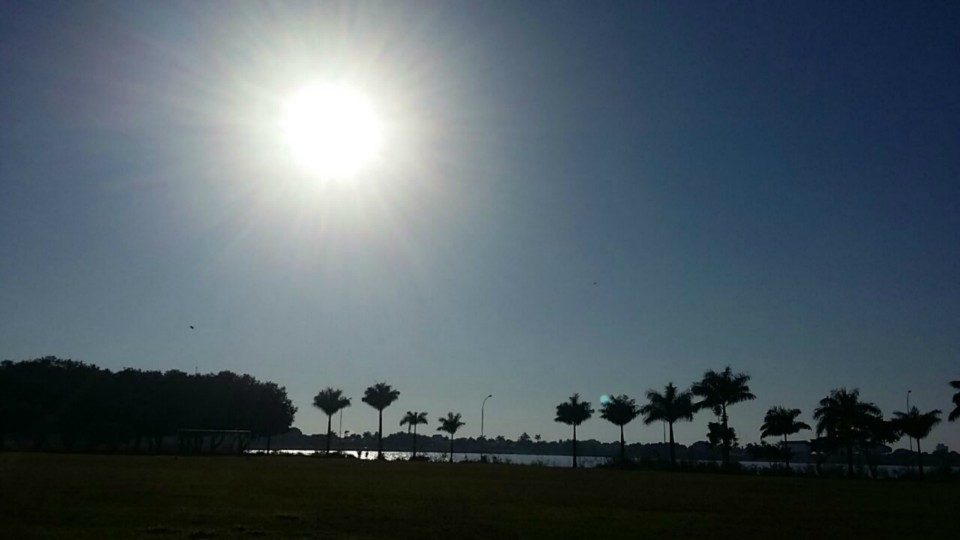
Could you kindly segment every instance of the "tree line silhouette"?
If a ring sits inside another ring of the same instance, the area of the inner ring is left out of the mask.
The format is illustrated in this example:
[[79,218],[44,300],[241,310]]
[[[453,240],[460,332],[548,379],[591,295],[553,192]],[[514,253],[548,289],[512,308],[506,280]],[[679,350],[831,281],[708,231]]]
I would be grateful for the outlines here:
[[189,374],[176,370],[164,372],[127,369],[115,372],[77,361],[46,357],[24,362],[3,361],[0,365],[0,449],[7,437],[27,442],[33,449],[42,449],[53,443],[61,449],[162,451],[164,438],[176,434],[178,429],[249,430],[256,437],[268,437],[289,431],[296,409],[287,397],[285,389],[272,382],[262,382],[249,375],[241,375],[226,371],[214,374]]
[[[163,438],[176,434],[178,429],[248,430],[256,437],[270,439],[289,430],[296,410],[282,386],[226,371],[214,374],[188,374],[174,369],[166,372],[126,369],[115,372],[77,361],[48,357],[20,362],[0,361],[0,449],[7,437],[29,442],[33,449],[42,449],[56,436],[61,449],[124,449],[162,451]],[[832,455],[845,457],[849,476],[854,474],[854,456],[859,453],[876,476],[875,451],[906,436],[916,441],[918,472],[923,476],[923,456],[920,444],[940,421],[941,410],[922,412],[914,407],[885,418],[876,404],[862,400],[857,389],[836,388],[820,401],[813,412],[815,428],[797,420],[802,410],[777,405],[767,411],[760,429],[761,438],[778,438],[779,456],[789,470],[790,456],[789,436],[813,428],[817,434],[809,443],[819,466]],[[669,466],[676,467],[674,423],[691,420],[703,409],[712,412],[717,419],[708,423],[707,441],[720,451],[722,467],[729,468],[738,433],[729,424],[729,407],[756,398],[749,386],[750,375],[733,372],[729,366],[720,371],[709,370],[687,390],[679,390],[671,381],[661,391],[647,390],[643,406],[624,394],[603,399],[599,416],[619,428],[619,462],[627,463],[624,426],[641,416],[645,424],[664,422],[669,428]],[[572,426],[572,467],[578,467],[577,427],[594,415],[593,405],[576,394],[556,406],[555,421]],[[377,457],[383,459],[383,411],[399,399],[400,392],[384,381],[366,388],[361,400],[378,411]],[[328,416],[325,451],[330,452],[332,416],[352,404],[342,391],[328,386],[315,396],[312,403]],[[464,424],[460,413],[450,412],[439,420],[438,430],[448,434],[451,461],[455,434]],[[417,427],[428,423],[427,412],[407,411],[399,424],[413,431],[413,455],[417,452]],[[952,397],[954,406],[947,420],[960,418],[960,391]],[[953,381],[948,384],[959,391],[960,381]]]
[[[729,408],[739,403],[756,399],[749,386],[750,375],[735,372],[728,366],[721,371],[709,370],[687,390],[681,391],[670,381],[661,392],[652,389],[646,392],[647,403],[641,406],[625,394],[604,398],[599,416],[620,428],[619,461],[627,463],[624,426],[642,415],[645,424],[663,422],[669,425],[669,456],[671,468],[676,467],[674,424],[680,421],[691,421],[699,411],[708,410],[715,415],[717,421],[708,423],[707,441],[720,450],[722,467],[729,470],[731,463],[731,450],[737,441],[736,430],[729,425]],[[941,411],[937,409],[922,413],[914,406],[907,412],[895,411],[892,418],[886,419],[875,404],[861,400],[857,389],[837,388],[820,401],[814,412],[816,437],[810,441],[811,448],[818,454],[818,469],[827,458],[838,453],[845,455],[849,476],[854,475],[854,452],[861,452],[876,477],[876,467],[870,453],[883,445],[897,441],[906,436],[916,441],[919,476],[924,474],[920,443],[940,421]],[[779,453],[788,471],[790,462],[789,436],[813,428],[797,419],[803,413],[800,409],[775,406],[769,408],[760,427],[761,439],[770,437],[779,438]],[[572,467],[578,467],[577,427],[592,417],[595,412],[590,402],[583,401],[576,392],[568,400],[557,405],[555,421],[572,426]],[[382,460],[382,411],[399,398],[400,393],[383,381],[366,389],[363,400],[379,412],[377,457]],[[314,404],[328,415],[327,452],[331,438],[330,417],[342,408],[350,405],[350,400],[342,397],[342,390],[327,387],[314,398]],[[463,424],[460,413],[450,413],[440,420],[439,430],[450,434],[450,460],[453,455],[453,436]],[[408,411],[399,424],[414,428],[413,455],[416,456],[416,426],[427,423],[427,413]],[[949,415],[950,422],[960,417],[960,391],[953,397],[955,408]],[[960,390],[960,380],[949,384]]]
[[[720,372],[709,370],[686,391],[679,392],[672,382],[661,393],[651,389],[646,393],[648,403],[640,408],[626,394],[610,398],[602,404],[601,417],[620,427],[621,443],[620,459],[625,462],[623,426],[642,414],[646,424],[664,420],[670,427],[670,467],[676,466],[673,424],[678,421],[691,420],[696,413],[705,409],[713,412],[718,421],[708,423],[707,438],[711,445],[720,449],[722,466],[730,468],[730,452],[737,439],[735,429],[729,426],[728,407],[757,398],[749,388],[750,375],[734,373],[729,366]],[[886,419],[874,403],[861,401],[858,389],[837,388],[820,401],[813,414],[816,424],[816,436],[810,443],[821,461],[838,452],[846,456],[848,475],[854,475],[854,452],[861,452],[876,477],[876,468],[871,459],[871,452],[882,445],[895,442],[906,436],[916,441],[919,477],[923,476],[923,455],[919,444],[940,421],[940,409],[921,412],[914,406],[907,412],[895,411],[892,418]],[[800,409],[773,406],[767,411],[761,428],[761,438],[782,437],[780,452],[785,465],[789,469],[790,450],[788,436],[812,427],[796,419],[801,413]],[[558,405],[556,421],[573,425],[573,467],[577,466],[576,427],[591,417],[593,412],[590,402],[582,402],[575,393],[569,400]],[[949,415],[950,422],[960,417],[960,391],[953,398],[955,408]],[[951,386],[960,390],[960,381],[952,381]]]
[[[399,398],[401,393],[385,382],[378,382],[365,389],[363,401],[378,411],[377,452],[377,459],[383,459],[383,410],[388,407]],[[344,397],[342,390],[328,387],[319,392],[313,399],[313,405],[328,415],[326,443],[325,452],[330,453],[330,444],[333,437],[331,426],[332,416],[344,408],[351,406],[351,399]],[[450,451],[450,460],[453,460],[453,447],[454,435],[465,423],[461,421],[461,414],[449,412],[447,417],[439,419],[440,425],[437,430],[449,433]],[[416,438],[417,432],[417,426],[428,423],[426,412],[418,412],[408,411],[400,421],[400,426],[407,425],[413,430],[413,458],[416,458],[417,446]]]

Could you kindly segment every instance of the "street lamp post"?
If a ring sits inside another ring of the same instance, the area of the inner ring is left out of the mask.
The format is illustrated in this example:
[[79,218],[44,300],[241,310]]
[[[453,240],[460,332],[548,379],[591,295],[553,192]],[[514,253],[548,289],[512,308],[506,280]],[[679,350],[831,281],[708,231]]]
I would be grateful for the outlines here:
[[485,405],[486,401],[492,397],[492,393],[484,398],[481,408],[481,425],[480,448],[480,460],[483,461],[485,460],[484,453],[484,413]]

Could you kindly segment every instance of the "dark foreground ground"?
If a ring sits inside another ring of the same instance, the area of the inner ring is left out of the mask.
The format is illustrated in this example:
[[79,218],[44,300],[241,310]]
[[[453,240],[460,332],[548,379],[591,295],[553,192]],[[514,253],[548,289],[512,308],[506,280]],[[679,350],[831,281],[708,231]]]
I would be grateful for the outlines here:
[[951,538],[957,534],[957,513],[960,508],[960,483],[779,478],[605,470],[577,470],[503,465],[363,462],[302,457],[194,458],[32,454],[0,454],[0,538],[150,538],[320,538],[324,539],[429,538],[457,539],[466,538],[711,538]]

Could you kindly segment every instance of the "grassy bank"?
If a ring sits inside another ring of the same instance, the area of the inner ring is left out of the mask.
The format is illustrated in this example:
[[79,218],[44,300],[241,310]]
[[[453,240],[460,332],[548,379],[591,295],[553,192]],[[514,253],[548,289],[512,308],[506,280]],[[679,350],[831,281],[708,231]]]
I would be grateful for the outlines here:
[[305,538],[344,539],[389,538],[760,538],[941,538],[955,535],[960,486],[955,483],[883,482],[778,478],[606,470],[573,470],[537,467],[422,463],[381,463],[299,457],[197,458],[32,454],[0,454],[0,535],[4,538]]

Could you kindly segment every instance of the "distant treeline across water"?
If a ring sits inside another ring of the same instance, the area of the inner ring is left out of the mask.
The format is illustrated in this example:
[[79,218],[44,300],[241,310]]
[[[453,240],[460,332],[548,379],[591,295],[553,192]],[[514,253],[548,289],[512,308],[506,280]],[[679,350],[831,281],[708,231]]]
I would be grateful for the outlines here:
[[[455,460],[465,455],[470,460],[478,460],[481,452],[489,456],[497,456],[513,463],[524,463],[541,458],[553,465],[555,461],[570,466],[572,441],[568,439],[552,441],[539,440],[524,432],[516,440],[499,436],[483,440],[473,437],[455,438]],[[289,432],[271,438],[272,449],[288,453],[311,453],[324,450],[326,443],[326,434],[308,435],[293,427]],[[342,437],[332,433],[331,449],[335,452],[344,452],[357,457],[364,451],[364,458],[373,459],[376,455],[377,442],[376,433],[366,432],[361,434],[349,432]],[[579,454],[583,459],[577,462],[587,466],[618,458],[619,443],[588,439],[578,441]],[[733,448],[732,456],[735,461],[753,466],[769,466],[780,462],[780,456],[770,446],[751,443]],[[676,458],[686,462],[714,462],[720,459],[719,450],[706,441],[697,441],[690,445],[675,444]],[[666,461],[669,457],[669,443],[627,443],[626,452],[628,458],[635,461]],[[412,434],[404,431],[384,435],[383,446],[388,459],[405,459],[410,456],[414,440]],[[887,446],[877,448],[876,463],[881,466],[910,467],[915,466],[915,455],[907,449],[894,450]],[[442,434],[418,435],[416,441],[417,453],[432,456],[448,455],[449,441]],[[791,469],[798,470],[816,463],[819,456],[814,454],[808,441],[790,441]],[[940,466],[960,467],[960,453],[941,447],[929,454],[931,465]],[[253,441],[251,447],[252,451],[267,451],[266,438]],[[822,461],[823,465],[841,464],[844,456],[836,455]]]

